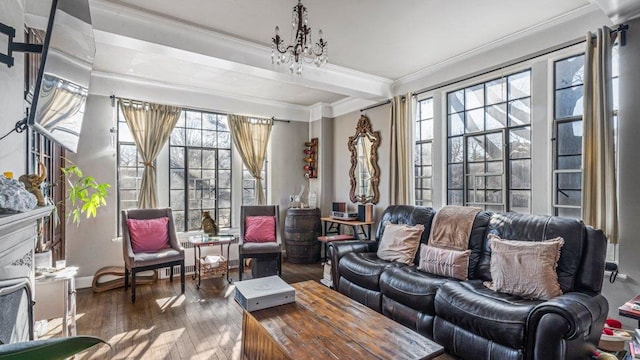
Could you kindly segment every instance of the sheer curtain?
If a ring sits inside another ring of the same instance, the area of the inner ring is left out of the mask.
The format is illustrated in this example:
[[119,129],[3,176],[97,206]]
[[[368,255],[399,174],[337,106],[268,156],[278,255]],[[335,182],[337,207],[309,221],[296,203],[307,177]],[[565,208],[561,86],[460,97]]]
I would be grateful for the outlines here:
[[179,118],[182,109],[179,107],[143,102],[120,98],[119,100],[123,114],[134,139],[138,151],[143,161],[144,168],[137,205],[140,209],[157,207],[157,185],[155,168],[153,164],[162,148],[166,143]]
[[612,80],[612,48],[613,42],[610,28],[604,27],[595,34],[587,33],[587,46],[585,54],[585,61],[583,133],[583,161],[582,184],[583,192],[582,215],[583,221],[587,224],[603,230],[610,243],[617,243],[618,235],[617,196],[613,115]]
[[412,166],[409,156],[411,150],[410,145],[408,127],[411,120],[412,106],[411,95],[410,93],[405,96],[395,96],[392,100],[391,113],[391,131],[390,182],[390,204],[395,205],[405,205],[413,203],[412,185],[413,181],[411,168]]
[[261,173],[266,155],[268,142],[273,124],[273,119],[257,118],[239,115],[229,114],[229,127],[234,144],[239,153],[245,165],[255,180],[255,187],[256,195],[254,201],[256,205],[262,205],[266,204],[266,198],[263,187]]

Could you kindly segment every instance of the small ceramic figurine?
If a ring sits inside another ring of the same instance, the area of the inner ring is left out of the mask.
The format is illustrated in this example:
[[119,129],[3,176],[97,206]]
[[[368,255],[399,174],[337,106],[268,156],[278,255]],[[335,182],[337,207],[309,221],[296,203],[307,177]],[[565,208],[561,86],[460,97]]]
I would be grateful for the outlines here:
[[202,211],[202,228],[205,233],[206,234],[210,236],[216,236],[218,233],[218,228],[215,222],[210,215],[209,211]]

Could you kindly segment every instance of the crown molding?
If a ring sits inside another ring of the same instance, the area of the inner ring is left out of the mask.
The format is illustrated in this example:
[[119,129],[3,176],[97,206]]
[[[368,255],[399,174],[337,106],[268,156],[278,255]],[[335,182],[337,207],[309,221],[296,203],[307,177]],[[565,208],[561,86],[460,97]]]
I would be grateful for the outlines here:
[[397,90],[413,82],[421,80],[434,73],[453,64],[475,57],[500,47],[506,46],[510,43],[525,39],[542,31],[550,29],[568,21],[574,20],[601,11],[598,7],[592,4],[588,4],[568,12],[550,19],[546,21],[526,28],[462,53],[451,57],[396,80],[392,85],[392,92],[397,95]]
[[309,111],[310,115],[309,120],[311,122],[319,120],[323,118],[334,118],[333,111],[333,107],[329,104],[320,102],[315,104],[314,104],[309,107]]
[[171,83],[128,75],[117,74],[94,70],[91,78],[90,95],[129,97],[149,101],[161,102],[168,105],[183,106],[211,111],[217,111],[227,113],[249,113],[256,116],[269,117],[275,116],[276,118],[295,121],[308,122],[309,118],[310,108],[305,106],[228,93],[200,87],[179,85]]

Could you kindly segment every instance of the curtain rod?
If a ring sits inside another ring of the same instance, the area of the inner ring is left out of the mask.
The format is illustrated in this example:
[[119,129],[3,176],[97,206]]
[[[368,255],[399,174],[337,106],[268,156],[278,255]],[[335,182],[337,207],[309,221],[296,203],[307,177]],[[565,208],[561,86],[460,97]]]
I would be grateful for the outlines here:
[[359,112],[364,112],[364,111],[368,110],[391,103],[391,99],[388,99],[388,100],[378,103],[372,105],[364,108],[359,110],[361,111]]
[[[558,51],[586,42],[586,37],[581,37],[576,39],[530,54],[524,56],[502,64],[498,65],[452,80],[434,85],[417,91],[413,93],[414,97],[418,95],[462,82],[497,71],[535,59],[552,53]],[[616,29],[612,29],[610,33],[620,33],[620,46],[624,46],[626,43],[626,30],[630,27],[626,24],[620,24]]]
[[[290,120],[276,119],[276,118],[272,116],[270,119],[275,122],[280,122],[289,123],[292,121]],[[115,106],[115,100],[119,97],[117,97],[114,95],[110,95],[109,97],[111,100],[112,106]],[[131,100],[132,101],[142,103],[145,101]],[[203,110],[197,110],[200,111],[204,111],[215,112],[217,111]],[[224,112],[218,112],[221,113],[226,113]]]

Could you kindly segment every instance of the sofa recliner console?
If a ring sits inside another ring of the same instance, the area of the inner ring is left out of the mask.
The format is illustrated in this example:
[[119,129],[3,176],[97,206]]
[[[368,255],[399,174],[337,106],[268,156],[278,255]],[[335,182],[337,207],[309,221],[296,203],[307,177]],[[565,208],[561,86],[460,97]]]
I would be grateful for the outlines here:
[[[464,359],[585,359],[598,342],[608,311],[608,303],[601,293],[606,251],[606,240],[603,233],[574,219],[559,217],[481,211],[475,217],[468,243],[471,254],[469,262],[468,280],[463,281],[442,277],[417,270],[417,266],[388,262],[378,258],[376,252],[387,221],[398,224],[422,224],[426,227],[420,242],[427,244],[435,212],[433,208],[397,205],[388,207],[384,212],[377,227],[375,240],[335,242],[331,244],[332,274],[336,290],[443,345],[451,354]],[[531,300],[491,290],[482,283],[491,280],[490,266],[491,254],[487,241],[487,234],[495,234],[504,239],[538,241],[560,237],[565,241],[557,267],[558,278],[563,294],[548,301]],[[417,265],[419,254],[419,250],[414,261]]]

